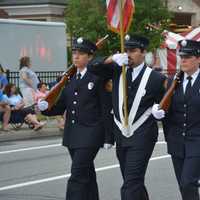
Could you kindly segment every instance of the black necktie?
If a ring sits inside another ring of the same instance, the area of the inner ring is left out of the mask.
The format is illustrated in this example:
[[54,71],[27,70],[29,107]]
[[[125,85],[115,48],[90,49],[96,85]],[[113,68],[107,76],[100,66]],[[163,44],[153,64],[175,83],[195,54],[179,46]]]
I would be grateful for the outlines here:
[[80,85],[81,75],[81,74],[80,72],[76,74],[76,90],[77,92]]
[[127,79],[128,87],[132,82],[132,76],[133,68],[128,68],[127,73]]
[[192,77],[190,76],[187,77],[188,81],[185,92],[185,99],[188,100],[190,98],[192,85],[191,84]]
[[76,75],[76,79],[79,80],[81,79],[81,73],[79,73]]
[[132,82],[132,76],[133,68],[128,68],[127,73],[127,84],[128,92],[127,90],[128,102],[128,111],[130,111],[132,105],[131,96]]

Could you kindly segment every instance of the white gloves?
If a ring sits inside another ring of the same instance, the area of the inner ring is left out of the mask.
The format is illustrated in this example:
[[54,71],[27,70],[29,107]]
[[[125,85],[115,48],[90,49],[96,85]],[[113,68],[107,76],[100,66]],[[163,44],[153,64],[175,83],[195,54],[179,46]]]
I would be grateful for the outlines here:
[[116,53],[118,54],[114,54],[112,57],[112,60],[120,66],[124,65],[128,65],[128,57],[127,53]]
[[37,105],[38,109],[41,111],[43,111],[47,109],[48,107],[48,102],[44,100],[42,100],[38,102]]
[[159,104],[154,104],[152,108],[152,115],[157,119],[161,119],[165,117],[165,111],[161,109],[159,109]]
[[107,150],[111,148],[112,148],[112,144],[105,143],[103,147],[103,148]]

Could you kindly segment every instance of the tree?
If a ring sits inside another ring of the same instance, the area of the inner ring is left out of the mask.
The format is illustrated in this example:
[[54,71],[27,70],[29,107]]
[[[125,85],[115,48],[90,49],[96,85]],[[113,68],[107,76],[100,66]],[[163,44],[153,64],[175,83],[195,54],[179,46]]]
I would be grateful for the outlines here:
[[85,37],[95,42],[98,39],[105,36],[107,34],[109,34],[109,38],[101,51],[97,51],[101,54],[101,53],[106,54],[111,53],[113,49],[118,49],[119,47],[119,41],[118,35],[108,30],[106,22],[106,4],[105,0],[68,0],[67,9],[66,7],[65,14],[65,19],[67,26],[67,31],[69,35],[73,38],[80,37],[80,36]]
[[[73,38],[76,37],[82,36],[95,41],[99,38],[103,37],[104,35],[109,34],[110,36],[107,44],[102,51],[106,54],[110,54],[112,52],[120,49],[120,41],[118,35],[108,30],[106,22],[106,0],[68,0],[68,4],[65,13],[65,17],[67,25],[67,31]],[[135,9],[136,11],[133,18],[133,21],[130,28],[129,33],[137,33],[145,35],[151,40],[150,50],[157,48],[160,44],[162,40],[161,32],[167,27],[170,21],[171,16],[167,9],[164,5],[163,0],[135,0]],[[155,26],[157,28],[151,28]]]
[[105,20],[105,10],[104,6],[100,0],[69,0],[68,3],[66,10],[66,20],[68,28],[70,32],[74,37],[80,36],[85,36],[90,38],[91,39],[95,39],[104,32],[106,27]]
[[136,10],[130,31],[130,32],[135,33],[142,34],[146,36],[150,39],[151,42],[149,48],[151,50],[157,48],[163,40],[162,33],[164,29],[167,29],[170,23],[172,15],[167,9],[164,4],[164,0],[135,0],[135,4]]

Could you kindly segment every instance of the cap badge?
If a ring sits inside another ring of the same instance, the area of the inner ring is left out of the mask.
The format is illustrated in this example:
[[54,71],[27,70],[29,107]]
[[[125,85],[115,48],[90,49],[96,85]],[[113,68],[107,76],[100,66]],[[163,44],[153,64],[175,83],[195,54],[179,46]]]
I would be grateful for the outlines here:
[[128,41],[130,40],[130,35],[127,34],[125,37],[125,40]]
[[187,41],[185,40],[184,39],[181,43],[181,44],[184,48],[187,44]]
[[82,44],[83,42],[83,38],[81,37],[80,36],[77,40],[78,45],[79,44]]

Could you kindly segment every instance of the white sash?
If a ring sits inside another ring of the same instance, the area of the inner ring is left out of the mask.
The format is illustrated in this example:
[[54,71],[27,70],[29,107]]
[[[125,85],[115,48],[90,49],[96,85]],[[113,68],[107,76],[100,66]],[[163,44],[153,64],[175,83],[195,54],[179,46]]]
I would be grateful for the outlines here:
[[122,81],[122,74],[121,74],[119,82],[119,93],[118,91],[119,97],[118,95],[119,103],[119,113],[120,121],[117,120],[115,116],[114,115],[114,120],[116,124],[121,131],[124,136],[127,137],[131,137],[134,133],[135,130],[144,123],[151,114],[151,107],[147,109],[137,121],[133,124],[139,105],[141,101],[142,96],[144,96],[146,91],[145,92],[145,88],[149,78],[152,71],[152,69],[148,67],[147,67],[143,75],[138,89],[131,108],[128,119],[128,127],[124,127],[122,123],[121,123],[123,120],[123,100],[122,96],[123,92]]

